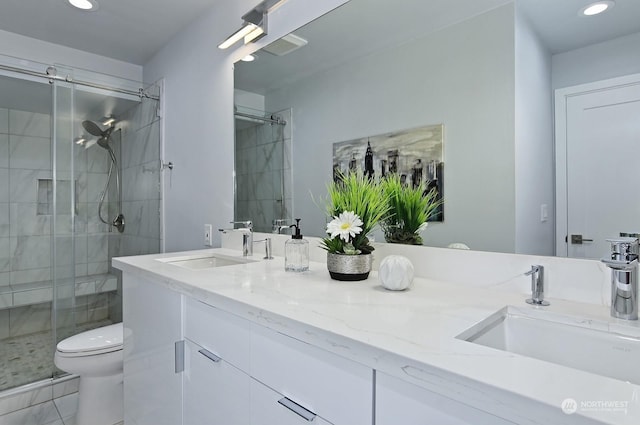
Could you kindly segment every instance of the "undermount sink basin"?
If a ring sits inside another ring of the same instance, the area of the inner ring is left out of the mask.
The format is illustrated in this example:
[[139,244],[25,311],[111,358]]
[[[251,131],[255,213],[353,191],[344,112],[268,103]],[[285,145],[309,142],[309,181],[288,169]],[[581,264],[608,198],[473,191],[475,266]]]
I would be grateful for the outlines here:
[[193,270],[199,270],[249,263],[255,261],[250,259],[229,257],[216,254],[213,255],[209,254],[196,257],[190,256],[186,257],[164,258],[157,259],[157,261]]
[[640,355],[640,338],[591,328],[579,325],[581,320],[574,318],[570,324],[527,315],[515,308],[506,307],[456,337],[469,342],[553,363],[640,385],[640,368],[635,366]]

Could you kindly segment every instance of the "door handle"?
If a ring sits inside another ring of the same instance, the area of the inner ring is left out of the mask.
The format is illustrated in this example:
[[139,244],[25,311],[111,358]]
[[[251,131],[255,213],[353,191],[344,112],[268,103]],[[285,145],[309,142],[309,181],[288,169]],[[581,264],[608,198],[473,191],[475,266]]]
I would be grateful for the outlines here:
[[222,359],[218,356],[211,352],[205,349],[202,349],[198,350],[198,352],[207,358],[216,363],[220,362]]
[[580,234],[572,234],[571,237],[571,244],[576,244],[580,245],[584,243],[585,242],[593,242],[593,239],[589,239],[585,238]]
[[290,399],[285,397],[277,401],[278,403],[305,419],[305,420],[310,422],[314,420],[316,416],[316,414],[301,406]]

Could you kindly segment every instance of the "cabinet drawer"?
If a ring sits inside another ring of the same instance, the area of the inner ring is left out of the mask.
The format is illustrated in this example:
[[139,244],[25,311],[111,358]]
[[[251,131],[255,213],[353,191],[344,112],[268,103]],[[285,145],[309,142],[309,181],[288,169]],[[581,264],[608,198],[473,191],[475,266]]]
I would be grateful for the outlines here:
[[268,329],[256,326],[252,334],[251,374],[254,378],[283,395],[291,399],[335,425],[368,425],[372,424],[373,388],[373,371],[364,366]]
[[203,348],[187,340],[185,346],[184,396],[183,425],[245,425],[249,423],[250,417],[249,407],[250,403],[248,396],[251,390],[251,378],[247,375],[223,360],[216,361],[199,352]]
[[195,300],[187,298],[185,308],[185,327],[184,331],[185,337],[210,351],[243,371],[248,371],[250,363],[250,350],[251,326],[248,321]]
[[257,381],[252,378],[251,387],[251,425],[303,425],[311,423],[318,425],[331,425],[330,423],[310,412],[302,406],[298,406],[290,403],[294,400],[286,400],[283,395],[276,392]]

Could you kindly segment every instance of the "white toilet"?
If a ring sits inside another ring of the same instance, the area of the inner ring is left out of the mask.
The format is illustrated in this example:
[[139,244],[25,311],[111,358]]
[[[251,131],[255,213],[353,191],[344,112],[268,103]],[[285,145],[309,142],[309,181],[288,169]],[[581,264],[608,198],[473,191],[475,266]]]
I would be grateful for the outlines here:
[[58,343],[54,360],[55,364],[59,369],[80,376],[78,410],[76,418],[76,425],[113,425],[123,420],[123,323],[118,323],[87,331],[70,337]]

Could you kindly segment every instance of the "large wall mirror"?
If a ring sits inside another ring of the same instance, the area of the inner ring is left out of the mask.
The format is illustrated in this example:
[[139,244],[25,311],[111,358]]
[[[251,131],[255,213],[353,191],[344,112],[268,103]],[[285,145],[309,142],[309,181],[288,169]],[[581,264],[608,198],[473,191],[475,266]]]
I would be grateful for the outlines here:
[[429,0],[401,0],[392,2],[353,0],[255,53],[254,61],[235,64],[236,112],[236,219],[254,219],[259,230],[271,232],[273,220],[300,217],[306,235],[323,236],[326,218],[317,200],[326,194],[326,185],[332,178],[333,144],[440,123],[444,126],[445,220],[430,224],[423,235],[425,245],[444,247],[459,241],[476,250],[546,255],[567,255],[556,245],[565,235],[556,235],[556,222],[556,201],[567,196],[556,190],[554,136],[554,93],[557,89],[640,72],[640,1],[616,0],[614,8],[598,16],[582,16],[580,12],[591,0]]

